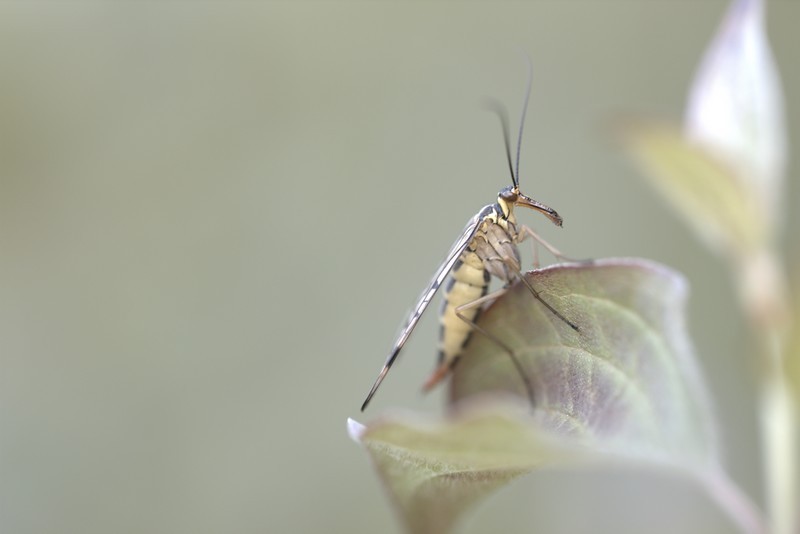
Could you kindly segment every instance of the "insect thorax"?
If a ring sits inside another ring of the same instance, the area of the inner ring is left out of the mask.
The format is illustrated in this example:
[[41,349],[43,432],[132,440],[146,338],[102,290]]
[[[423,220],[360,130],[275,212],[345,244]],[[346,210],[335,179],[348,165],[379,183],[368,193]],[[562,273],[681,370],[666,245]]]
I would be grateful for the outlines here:
[[521,264],[517,244],[519,234],[513,212],[509,214],[508,218],[503,217],[498,207],[484,217],[479,228],[462,257],[466,256],[467,252],[473,251],[480,260],[483,266],[491,275],[499,278],[505,282],[511,281],[521,268]]

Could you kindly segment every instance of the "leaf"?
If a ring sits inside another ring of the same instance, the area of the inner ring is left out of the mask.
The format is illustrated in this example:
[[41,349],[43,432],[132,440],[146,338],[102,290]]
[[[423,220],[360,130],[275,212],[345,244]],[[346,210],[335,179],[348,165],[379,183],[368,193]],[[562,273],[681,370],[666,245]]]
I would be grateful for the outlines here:
[[451,421],[427,422],[417,416],[396,414],[362,427],[350,419],[350,436],[366,447],[383,482],[400,513],[408,532],[419,534],[449,532],[458,518],[480,499],[547,460],[562,458],[565,463],[569,460],[568,448],[559,448],[555,441],[536,431],[527,415],[518,405],[510,404],[493,410],[478,406],[466,417]]
[[[536,401],[535,417],[543,427],[612,450],[619,444],[627,454],[636,453],[648,457],[680,458],[706,464],[717,458],[716,436],[707,396],[686,332],[684,318],[687,283],[678,273],[644,260],[603,260],[589,265],[575,264],[545,269],[529,274],[529,279],[548,302],[581,328],[577,333],[538,303],[524,286],[517,286],[483,313],[479,325],[504,341],[513,351],[532,380]],[[525,397],[524,384],[508,355],[487,337],[476,335],[463,355],[452,380],[451,398],[453,402],[487,391],[504,391]]]
[[628,121],[621,125],[620,132],[628,150],[643,169],[646,177],[690,226],[712,249],[741,256],[760,247],[768,238],[770,231],[766,217],[757,198],[739,179],[728,163],[714,156],[702,146],[687,139],[677,126],[642,119]]
[[765,33],[763,0],[738,0],[732,3],[697,72],[691,89],[685,117],[685,130],[690,139],[702,144],[737,171],[737,177],[748,190],[752,190],[761,203],[760,210],[769,220],[778,211],[787,158],[787,146],[783,99],[778,72]]
[[516,284],[481,315],[479,325],[504,341],[513,350],[534,386],[536,405],[530,406],[522,379],[507,352],[485,336],[475,334],[456,367],[452,381],[450,414],[443,420],[425,422],[417,416],[390,414],[364,427],[351,422],[351,436],[365,446],[410,533],[447,532],[472,505],[498,487],[541,466],[572,468],[599,465],[631,464],[682,473],[703,485],[745,531],[759,532],[759,515],[719,468],[716,436],[705,390],[684,327],[684,307],[687,291],[685,279],[667,268],[643,260],[604,260],[588,264],[562,265],[526,274],[528,279],[547,301],[581,328],[577,333],[538,303],[524,285]]
[[780,216],[780,204],[786,168],[786,131],[779,77],[764,31],[764,0],[737,0],[732,3],[697,72],[691,89],[683,128],[645,120],[631,121],[622,125],[621,134],[629,150],[656,187],[699,235],[714,249],[742,258],[771,245]]

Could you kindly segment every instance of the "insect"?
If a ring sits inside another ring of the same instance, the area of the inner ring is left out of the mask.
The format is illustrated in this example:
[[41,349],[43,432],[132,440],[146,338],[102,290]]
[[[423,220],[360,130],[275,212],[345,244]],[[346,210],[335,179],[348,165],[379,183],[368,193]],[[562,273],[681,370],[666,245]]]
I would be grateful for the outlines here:
[[[527,393],[533,404],[533,389],[522,366],[510,348],[502,340],[475,324],[483,305],[501,295],[513,281],[520,280],[545,308],[577,332],[578,327],[547,302],[522,274],[518,244],[530,237],[540,243],[558,258],[564,257],[528,227],[517,223],[514,211],[516,207],[530,208],[541,213],[557,226],[562,226],[562,219],[555,210],[521,193],[519,186],[519,157],[524,123],[531,87],[530,69],[517,142],[516,171],[512,163],[507,115],[501,106],[495,106],[502,125],[506,152],[512,183],[499,192],[495,203],[487,205],[471,218],[422,294],[395,342],[389,355],[361,408],[365,409],[384,379],[419,320],[443,282],[450,276],[445,286],[445,294],[440,314],[440,343],[437,367],[422,388],[427,391],[444,379],[457,362],[473,331],[478,331],[494,341],[508,353],[524,381]],[[504,287],[498,291],[487,294],[492,275],[504,282]]]

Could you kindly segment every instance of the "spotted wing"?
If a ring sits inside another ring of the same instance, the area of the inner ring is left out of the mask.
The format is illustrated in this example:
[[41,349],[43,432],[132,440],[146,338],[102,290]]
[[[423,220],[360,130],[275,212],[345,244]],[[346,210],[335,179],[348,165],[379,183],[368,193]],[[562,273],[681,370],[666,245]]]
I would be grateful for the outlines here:
[[444,261],[439,267],[425,290],[420,297],[400,334],[395,342],[392,350],[361,408],[362,412],[365,409],[402,349],[408,338],[444,280],[452,269],[460,256],[472,240],[485,216],[491,211],[491,206],[486,206],[468,222],[462,233],[450,249]]

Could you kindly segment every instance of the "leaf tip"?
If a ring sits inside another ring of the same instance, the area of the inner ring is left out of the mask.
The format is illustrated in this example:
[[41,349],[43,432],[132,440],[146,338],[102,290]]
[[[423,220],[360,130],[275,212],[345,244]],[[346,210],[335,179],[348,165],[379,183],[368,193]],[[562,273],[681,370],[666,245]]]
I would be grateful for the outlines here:
[[351,418],[347,418],[347,431],[349,436],[354,442],[358,443],[362,443],[362,438],[366,431],[366,426]]

